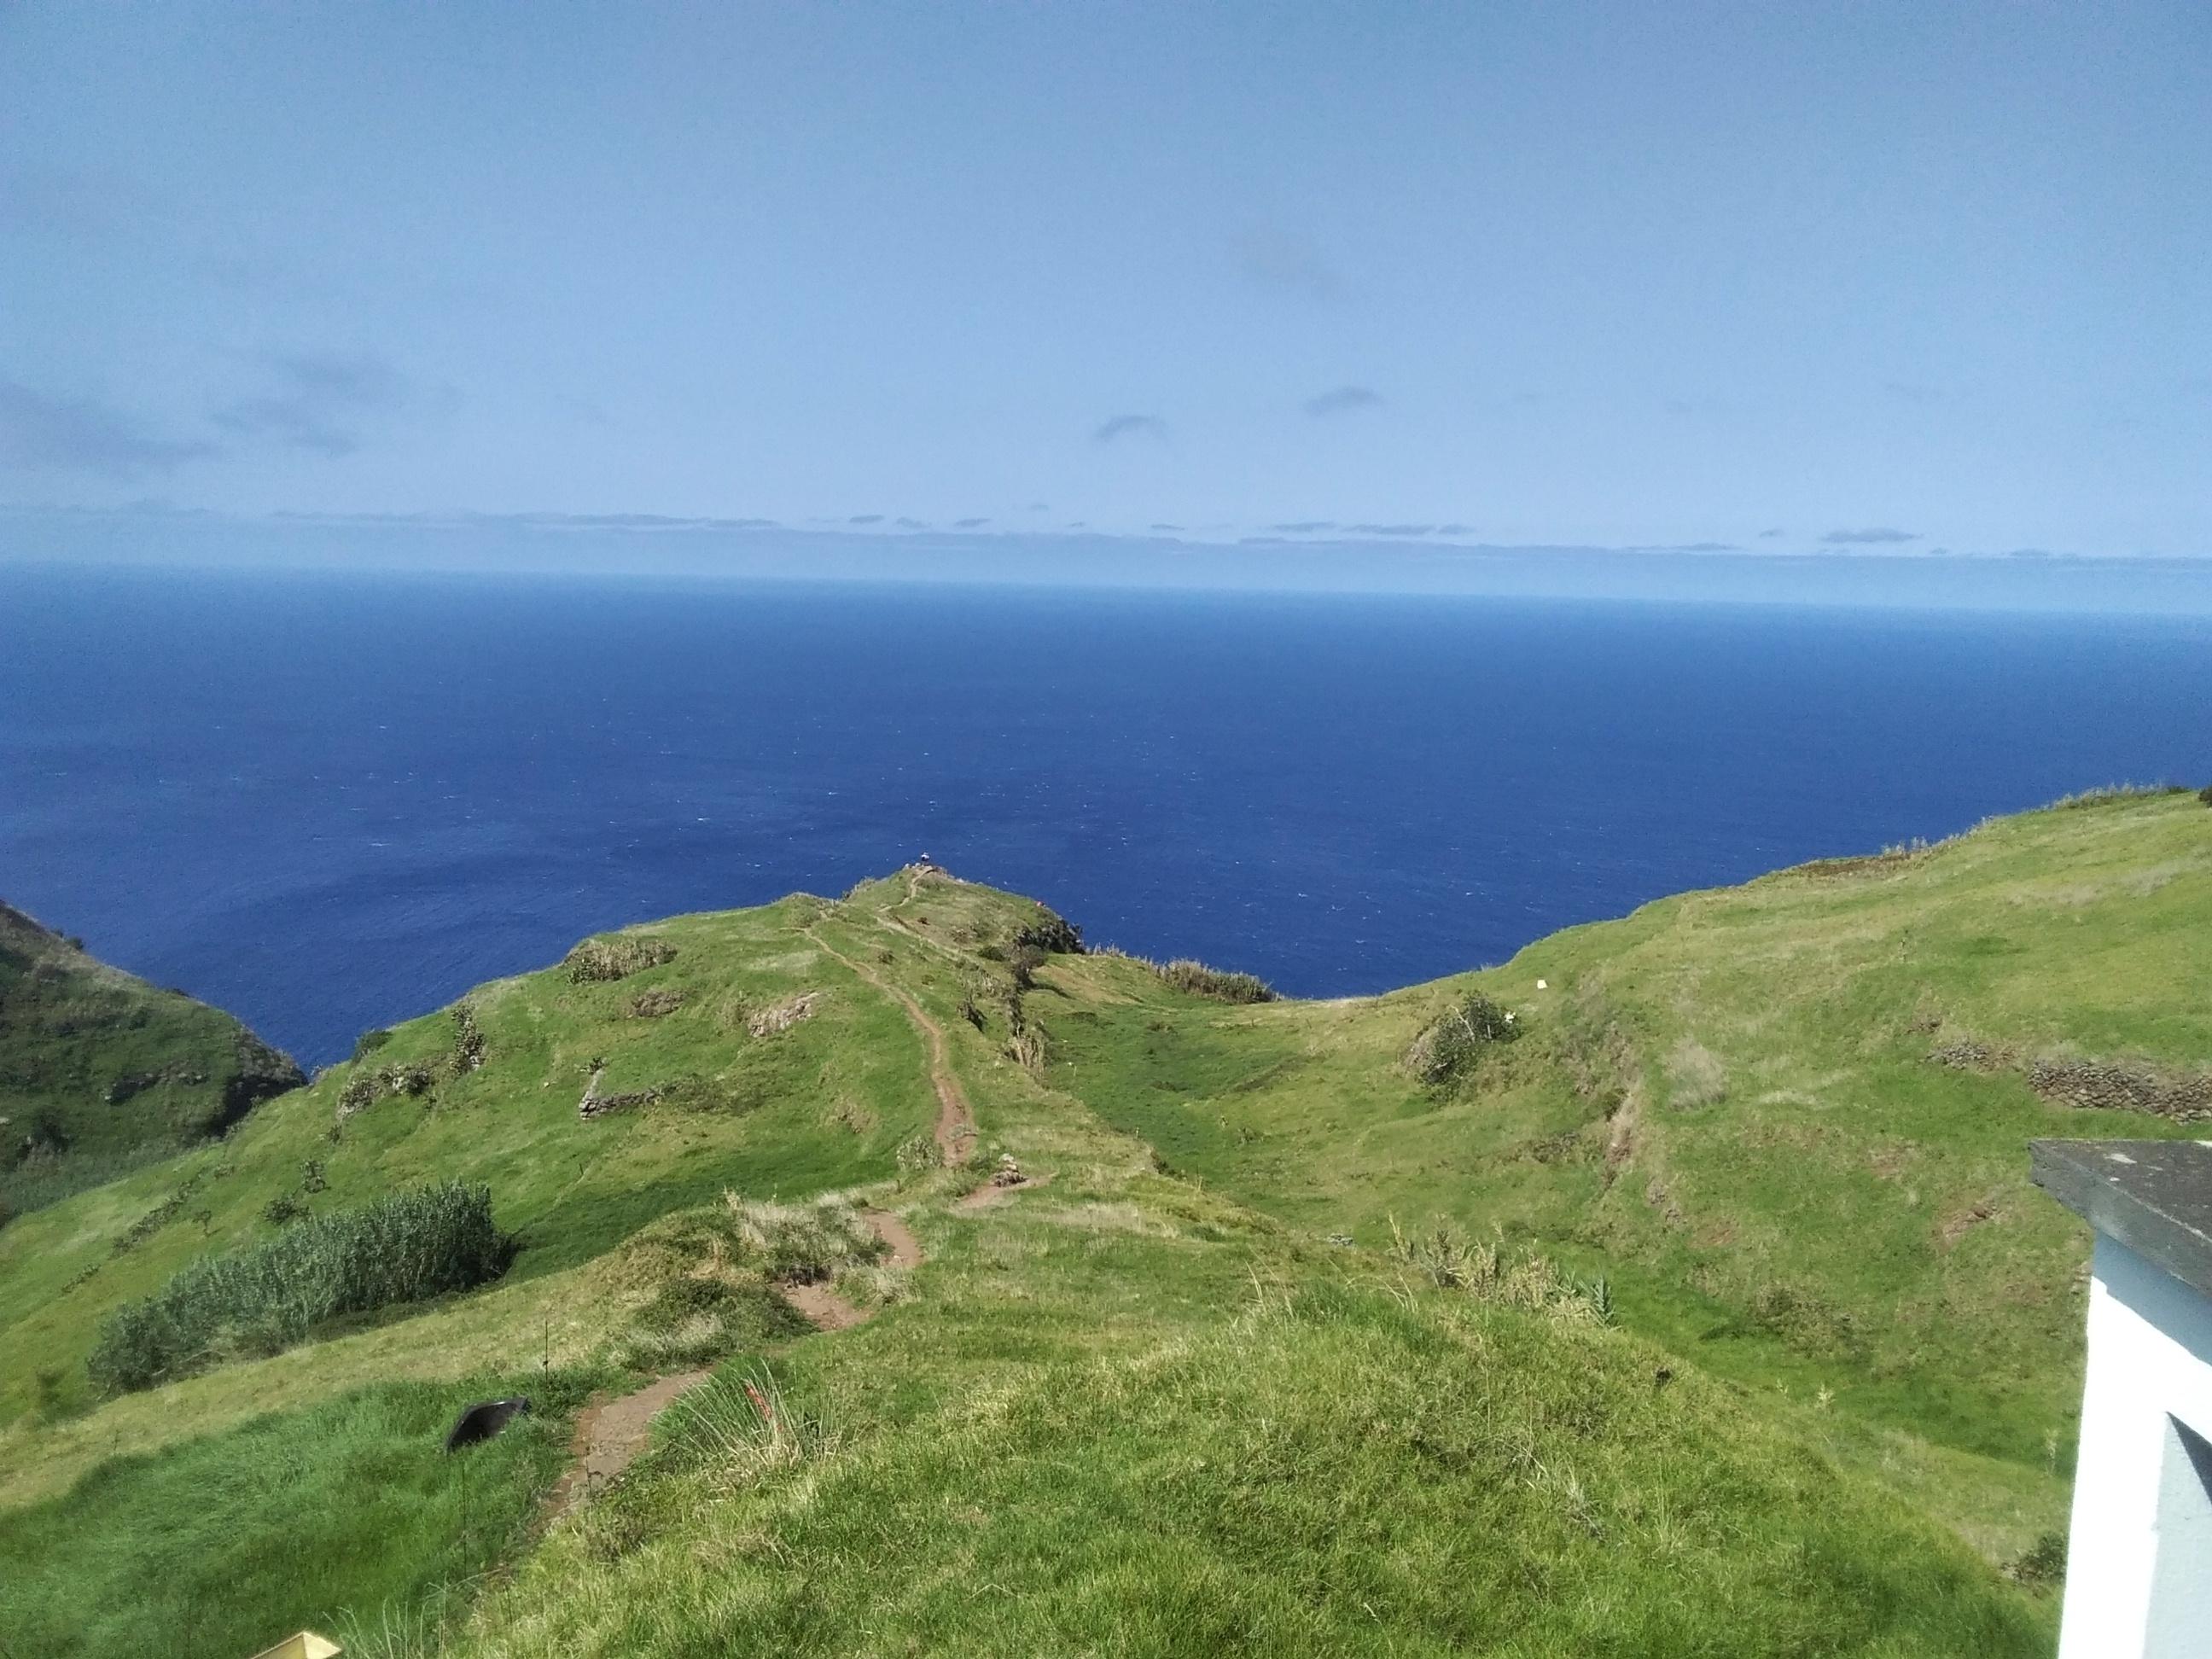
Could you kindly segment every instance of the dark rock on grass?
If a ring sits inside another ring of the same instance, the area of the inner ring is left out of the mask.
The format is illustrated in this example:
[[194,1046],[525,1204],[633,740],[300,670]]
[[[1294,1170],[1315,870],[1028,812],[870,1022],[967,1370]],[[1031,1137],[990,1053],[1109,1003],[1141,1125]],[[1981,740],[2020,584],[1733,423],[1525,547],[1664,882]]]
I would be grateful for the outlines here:
[[528,1397],[514,1397],[471,1404],[459,1415],[446,1438],[445,1450],[449,1454],[489,1439],[498,1434],[515,1416],[529,1413],[532,1402]]

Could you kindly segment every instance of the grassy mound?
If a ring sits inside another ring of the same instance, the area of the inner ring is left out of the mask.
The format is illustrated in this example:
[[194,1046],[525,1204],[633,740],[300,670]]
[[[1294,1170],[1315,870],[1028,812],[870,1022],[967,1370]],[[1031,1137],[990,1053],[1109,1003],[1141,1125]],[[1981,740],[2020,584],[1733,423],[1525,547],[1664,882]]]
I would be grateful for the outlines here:
[[1658,1355],[1634,1340],[1536,1316],[1328,1289],[1269,1302],[1209,1335],[980,1399],[852,1441],[786,1390],[719,1389],[689,1426],[674,1466],[589,1524],[554,1538],[447,1650],[474,1659],[713,1651],[1209,1654],[1371,1651],[1402,1654],[2030,1654],[2046,1650],[2038,1623],[1962,1547],[1761,1425],[1707,1382],[1654,1380]]

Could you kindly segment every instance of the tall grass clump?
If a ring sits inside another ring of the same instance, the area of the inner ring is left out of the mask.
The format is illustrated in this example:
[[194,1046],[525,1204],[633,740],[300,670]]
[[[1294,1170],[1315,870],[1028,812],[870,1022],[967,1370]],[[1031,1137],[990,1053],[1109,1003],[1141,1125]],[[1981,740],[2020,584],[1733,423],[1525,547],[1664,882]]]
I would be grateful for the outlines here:
[[2104,805],[2132,799],[2160,798],[2190,793],[2185,786],[2169,782],[2154,783],[2119,782],[2065,795],[2050,803],[2050,810],[2069,810]]
[[1478,1243],[1455,1224],[1440,1217],[1425,1230],[1407,1234],[1392,1216],[1389,1257],[1442,1289],[1462,1291],[1476,1298],[1527,1311],[1550,1313],[1570,1320],[1611,1326],[1616,1316],[1609,1281],[1602,1276],[1583,1280],[1568,1273],[1539,1252],[1510,1255],[1501,1239]]
[[1276,1000],[1276,993],[1264,980],[1248,973],[1217,969],[1194,959],[1179,958],[1164,964],[1137,959],[1170,988],[1187,993],[1234,1005],[1255,1004]]
[[1728,1080],[1725,1066],[1717,1055],[1693,1037],[1684,1036],[1667,1055],[1665,1064],[1672,1104],[1678,1109],[1689,1109],[1717,1104],[1727,1099]]
[[301,1340],[322,1321],[473,1287],[499,1276],[512,1260],[514,1243],[495,1227],[489,1188],[454,1182],[394,1193],[361,1208],[295,1222],[279,1236],[255,1247],[196,1261],[149,1298],[118,1309],[106,1319],[87,1364],[94,1384],[115,1394],[143,1389],[193,1373],[235,1355],[270,1355]]

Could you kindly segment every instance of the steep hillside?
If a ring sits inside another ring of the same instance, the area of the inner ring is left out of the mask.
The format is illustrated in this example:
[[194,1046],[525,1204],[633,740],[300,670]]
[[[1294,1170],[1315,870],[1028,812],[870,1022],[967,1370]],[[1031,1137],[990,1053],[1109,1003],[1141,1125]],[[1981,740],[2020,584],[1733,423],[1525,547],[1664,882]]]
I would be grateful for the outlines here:
[[[586,942],[561,965],[488,986],[253,1114],[223,1139],[20,1219],[0,1237],[0,1601],[15,1652],[116,1653],[185,1628],[184,1651],[242,1652],[301,1621],[345,1627],[352,1652],[957,1651],[2044,1652],[2054,1565],[2039,1540],[2062,1526],[2080,1347],[2081,1234],[2024,1185],[2031,1135],[2190,1133],[2212,1051],[2212,1014],[2182,988],[2212,982],[2212,815],[2191,801],[2128,800],[1999,822],[1945,846],[1786,872],[1547,939],[1505,966],[1370,1000],[1228,1002],[1249,989],[1093,953],[1040,906],[918,867],[845,896],[670,921]],[[104,1318],[192,1263],[408,1187],[480,1181],[520,1250],[485,1288],[331,1322],[283,1352],[215,1344],[157,1389],[99,1399],[82,1369]],[[583,1399],[716,1366],[614,1489],[533,1512]],[[255,1546],[267,1570],[240,1576],[225,1558],[272,1490],[248,1473],[278,1458],[297,1480],[403,1481],[436,1538],[370,1511]],[[540,1408],[470,1509],[465,1458],[439,1462],[407,1438],[456,1399],[527,1392]],[[1481,1041],[1423,1040],[1453,1010]]]
[[306,1081],[297,1066],[228,1016],[174,991],[160,989],[88,957],[77,943],[0,902],[0,1221],[111,1179],[133,1166],[222,1133],[261,1101]]

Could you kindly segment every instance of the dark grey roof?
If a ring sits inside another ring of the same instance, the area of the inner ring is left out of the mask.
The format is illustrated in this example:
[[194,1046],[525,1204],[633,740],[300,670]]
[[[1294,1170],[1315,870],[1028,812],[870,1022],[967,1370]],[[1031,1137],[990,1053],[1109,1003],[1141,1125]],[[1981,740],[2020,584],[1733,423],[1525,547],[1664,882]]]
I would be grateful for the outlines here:
[[2045,1140],[2031,1142],[2033,1181],[2112,1238],[2212,1297],[2212,1142],[2191,1140]]

